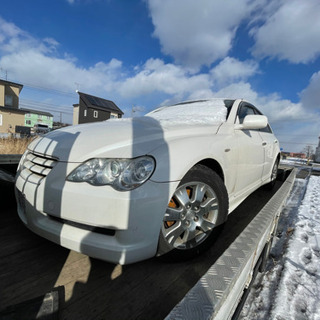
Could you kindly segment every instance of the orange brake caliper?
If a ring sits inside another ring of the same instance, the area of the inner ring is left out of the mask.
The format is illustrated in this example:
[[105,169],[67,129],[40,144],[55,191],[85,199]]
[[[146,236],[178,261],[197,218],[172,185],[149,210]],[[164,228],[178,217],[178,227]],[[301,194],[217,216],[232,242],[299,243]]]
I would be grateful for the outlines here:
[[[177,208],[177,204],[176,203],[173,199],[174,198],[171,198],[168,206],[172,208]],[[167,228],[171,227],[175,222],[176,221],[166,221],[165,223]],[[187,193],[190,198],[191,190],[190,188],[189,188],[187,188]]]

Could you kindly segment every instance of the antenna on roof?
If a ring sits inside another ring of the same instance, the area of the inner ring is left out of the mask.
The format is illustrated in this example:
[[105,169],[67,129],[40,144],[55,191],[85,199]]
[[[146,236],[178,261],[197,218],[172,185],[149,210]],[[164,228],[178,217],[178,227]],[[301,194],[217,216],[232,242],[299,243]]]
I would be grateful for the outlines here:
[[5,79],[7,82],[8,72],[8,71],[0,67],[0,70],[4,72],[5,74]]
[[79,92],[80,84],[76,82],[73,83],[76,85],[76,93],[78,93]]

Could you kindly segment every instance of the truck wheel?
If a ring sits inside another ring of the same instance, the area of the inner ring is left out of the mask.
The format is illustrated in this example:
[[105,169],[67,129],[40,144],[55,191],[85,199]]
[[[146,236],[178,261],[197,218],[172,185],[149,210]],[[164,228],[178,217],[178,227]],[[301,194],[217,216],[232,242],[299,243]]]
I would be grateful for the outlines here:
[[169,202],[163,221],[159,239],[158,251],[157,255],[167,260],[183,260],[191,258],[199,254],[209,248],[217,238],[222,229],[223,224],[226,220],[228,212],[228,198],[226,189],[222,180],[214,171],[202,165],[196,165],[184,176]]

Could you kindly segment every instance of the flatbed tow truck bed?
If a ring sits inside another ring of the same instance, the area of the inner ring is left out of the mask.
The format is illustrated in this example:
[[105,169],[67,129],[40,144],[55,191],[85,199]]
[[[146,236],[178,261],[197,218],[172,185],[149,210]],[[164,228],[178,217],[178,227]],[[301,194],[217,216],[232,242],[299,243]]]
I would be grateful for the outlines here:
[[[55,305],[52,306],[52,318],[47,314],[47,319],[208,319],[230,319],[245,289],[249,285],[256,264],[271,236],[282,208],[293,184],[295,176],[293,171],[285,181],[278,181],[274,191],[257,190],[230,215],[223,232],[216,245],[204,254],[188,262],[174,263],[165,263],[154,258],[146,261],[125,266],[116,265],[90,258],[84,255],[68,250],[35,235],[25,228],[17,216],[12,183],[0,181],[0,191],[2,198],[0,221],[0,319],[34,319],[43,307],[45,296],[58,297]],[[34,314],[26,314],[27,310]]]

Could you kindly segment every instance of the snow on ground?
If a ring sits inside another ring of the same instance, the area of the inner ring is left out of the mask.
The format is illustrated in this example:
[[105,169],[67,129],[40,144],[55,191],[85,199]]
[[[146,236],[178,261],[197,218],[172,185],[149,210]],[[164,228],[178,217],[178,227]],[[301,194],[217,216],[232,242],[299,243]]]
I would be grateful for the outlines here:
[[240,318],[244,320],[267,320],[271,319],[278,320],[320,320],[320,176],[311,176],[309,180],[296,179],[293,189],[279,220],[277,235],[274,240],[269,263],[265,274],[259,274],[252,288]]

